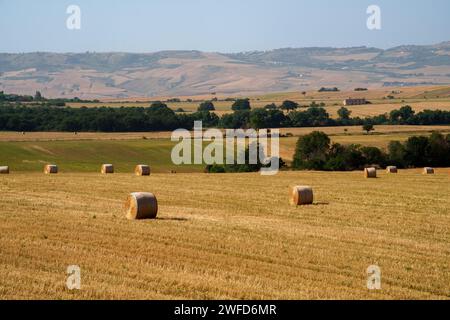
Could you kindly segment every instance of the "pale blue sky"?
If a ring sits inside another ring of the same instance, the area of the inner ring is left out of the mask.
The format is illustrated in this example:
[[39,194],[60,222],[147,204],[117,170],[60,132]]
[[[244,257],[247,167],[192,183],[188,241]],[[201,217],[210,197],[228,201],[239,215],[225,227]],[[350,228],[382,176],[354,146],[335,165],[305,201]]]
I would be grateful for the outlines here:
[[[330,46],[336,47],[359,46],[363,45],[384,48],[405,44],[431,44],[450,40],[450,0],[256,0],[59,0],[0,0],[0,52],[22,52],[43,51],[66,52],[105,51],[150,52],[162,50],[192,50],[233,52],[291,47]],[[382,31],[369,31],[366,26],[366,8],[372,4],[380,5],[382,15]],[[66,28],[66,9],[71,3],[81,7],[81,30],[71,31]]]

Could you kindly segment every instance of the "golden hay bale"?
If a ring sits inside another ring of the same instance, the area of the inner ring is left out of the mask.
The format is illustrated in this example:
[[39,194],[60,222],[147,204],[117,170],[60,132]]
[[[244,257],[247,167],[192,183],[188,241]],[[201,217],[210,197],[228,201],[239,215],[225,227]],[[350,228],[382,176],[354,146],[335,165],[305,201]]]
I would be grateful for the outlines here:
[[0,166],[0,174],[9,174],[9,167],[7,166]]
[[313,191],[311,187],[307,186],[295,186],[290,188],[289,192],[290,200],[291,204],[297,205],[301,205],[312,204],[313,202]]
[[110,174],[114,173],[114,166],[111,164],[103,164],[101,168],[101,173],[104,174]]
[[386,168],[386,172],[389,173],[398,173],[398,170],[396,166],[389,166]]
[[55,165],[47,164],[44,168],[44,173],[47,174],[54,174],[58,173],[58,169],[57,165]]
[[157,217],[158,207],[157,200],[154,194],[150,193],[142,192],[136,192],[130,194],[127,199],[125,206],[127,211],[126,216],[129,220],[142,219],[153,219]]
[[425,167],[423,170],[423,174],[434,174],[434,169],[430,167]]
[[135,169],[135,174],[138,176],[149,176],[150,174],[150,167],[147,165],[139,164],[141,165],[137,165]]
[[377,173],[376,168],[372,167],[368,168],[365,168],[364,170],[364,174],[366,178],[375,178],[377,177]]

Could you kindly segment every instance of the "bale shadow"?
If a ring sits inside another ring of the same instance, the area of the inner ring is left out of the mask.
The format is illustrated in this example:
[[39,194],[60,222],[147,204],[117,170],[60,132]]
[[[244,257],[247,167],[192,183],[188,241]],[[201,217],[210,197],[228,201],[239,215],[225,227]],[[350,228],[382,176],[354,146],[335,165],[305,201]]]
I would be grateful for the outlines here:
[[321,206],[321,205],[325,206],[331,204],[328,202],[315,202],[311,205],[317,206]]
[[157,217],[156,220],[169,221],[188,221],[188,219],[187,218],[177,217]]

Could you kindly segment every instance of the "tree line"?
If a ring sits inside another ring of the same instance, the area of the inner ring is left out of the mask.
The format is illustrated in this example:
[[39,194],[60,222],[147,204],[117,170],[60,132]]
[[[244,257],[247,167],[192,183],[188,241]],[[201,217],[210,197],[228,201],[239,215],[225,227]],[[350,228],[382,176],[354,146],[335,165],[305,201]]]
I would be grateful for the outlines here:
[[388,146],[386,152],[376,147],[362,146],[353,144],[349,145],[342,145],[338,143],[331,143],[329,136],[319,130],[298,138],[292,165],[293,169],[306,170],[347,171],[355,170],[374,165],[380,167],[385,167],[388,165],[394,165],[402,168],[432,166],[433,167],[446,167],[450,166],[450,134],[445,136],[438,132],[433,132],[429,137],[423,136],[413,136],[403,143],[398,141],[391,141]]
[[0,103],[3,102],[35,102],[36,104],[52,106],[65,106],[65,103],[73,102],[86,103],[99,103],[100,101],[96,99],[92,100],[81,99],[77,97],[71,98],[62,98],[50,99],[46,98],[42,95],[40,91],[36,91],[35,96],[29,95],[7,94],[0,90]]
[[[338,143],[332,143],[328,135],[319,131],[316,131],[298,138],[292,164],[292,170],[343,171],[361,170],[366,167],[371,166],[382,168],[392,165],[402,168],[409,168],[430,166],[435,167],[450,167],[450,134],[444,135],[438,132],[433,132],[429,137],[423,136],[413,136],[404,142],[396,141],[391,141],[385,151],[376,147],[356,145],[358,144],[343,145]],[[261,168],[269,166],[259,162],[250,165],[249,146],[244,151],[243,157],[246,161],[243,165],[236,162],[229,164],[218,164],[205,166],[205,172],[214,173],[245,172],[258,172]],[[287,166],[282,158],[277,158],[280,170]],[[255,151],[265,153],[261,146],[257,143]]]
[[249,99],[238,99],[232,105],[233,113],[225,114],[220,117],[213,112],[214,106],[212,102],[204,102],[200,104],[199,111],[193,113],[175,112],[162,102],[154,102],[148,107],[124,107],[114,108],[110,107],[74,108],[59,106],[53,101],[46,101],[38,105],[30,105],[17,102],[0,101],[0,130],[17,131],[77,131],[128,132],[157,131],[173,130],[179,128],[192,129],[194,121],[201,120],[204,127],[235,128],[252,128],[256,129],[267,128],[296,127],[348,126],[357,125],[380,125],[385,124],[396,125],[400,124],[419,125],[450,125],[450,111],[434,110],[425,110],[417,113],[409,106],[404,106],[387,114],[364,118],[356,117],[351,117],[351,111],[344,107],[338,109],[338,118],[331,118],[323,104],[312,103],[308,106],[300,108],[294,101],[284,101],[279,107],[273,104],[268,105],[263,108],[251,109]]

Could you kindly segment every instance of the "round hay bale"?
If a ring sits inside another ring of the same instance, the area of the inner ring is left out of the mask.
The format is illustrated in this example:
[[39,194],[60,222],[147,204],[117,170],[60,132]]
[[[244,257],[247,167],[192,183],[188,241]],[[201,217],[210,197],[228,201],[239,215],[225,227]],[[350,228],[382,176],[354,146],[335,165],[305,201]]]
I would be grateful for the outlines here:
[[58,169],[57,165],[47,164],[44,168],[44,173],[47,174],[56,174],[58,173]]
[[158,209],[157,199],[154,194],[150,193],[142,192],[136,192],[130,194],[127,199],[125,207],[127,211],[126,216],[129,220],[142,219],[155,219],[157,215]]
[[138,176],[149,176],[150,174],[150,167],[147,165],[139,164],[141,165],[137,165],[135,169],[135,174]]
[[303,205],[312,204],[313,202],[313,191],[311,187],[307,186],[295,186],[290,188],[289,192],[290,200],[291,204],[297,205]]
[[7,166],[0,166],[0,174],[9,174],[9,167]]
[[377,177],[377,173],[376,168],[372,167],[368,168],[365,168],[364,171],[365,178],[375,178]]
[[398,173],[398,170],[396,166],[389,166],[386,168],[386,172],[389,173]]
[[104,174],[110,174],[114,173],[114,166],[111,164],[103,164],[101,168],[101,173]]
[[423,174],[433,174],[435,173],[433,168],[429,167],[425,167],[423,170]]

